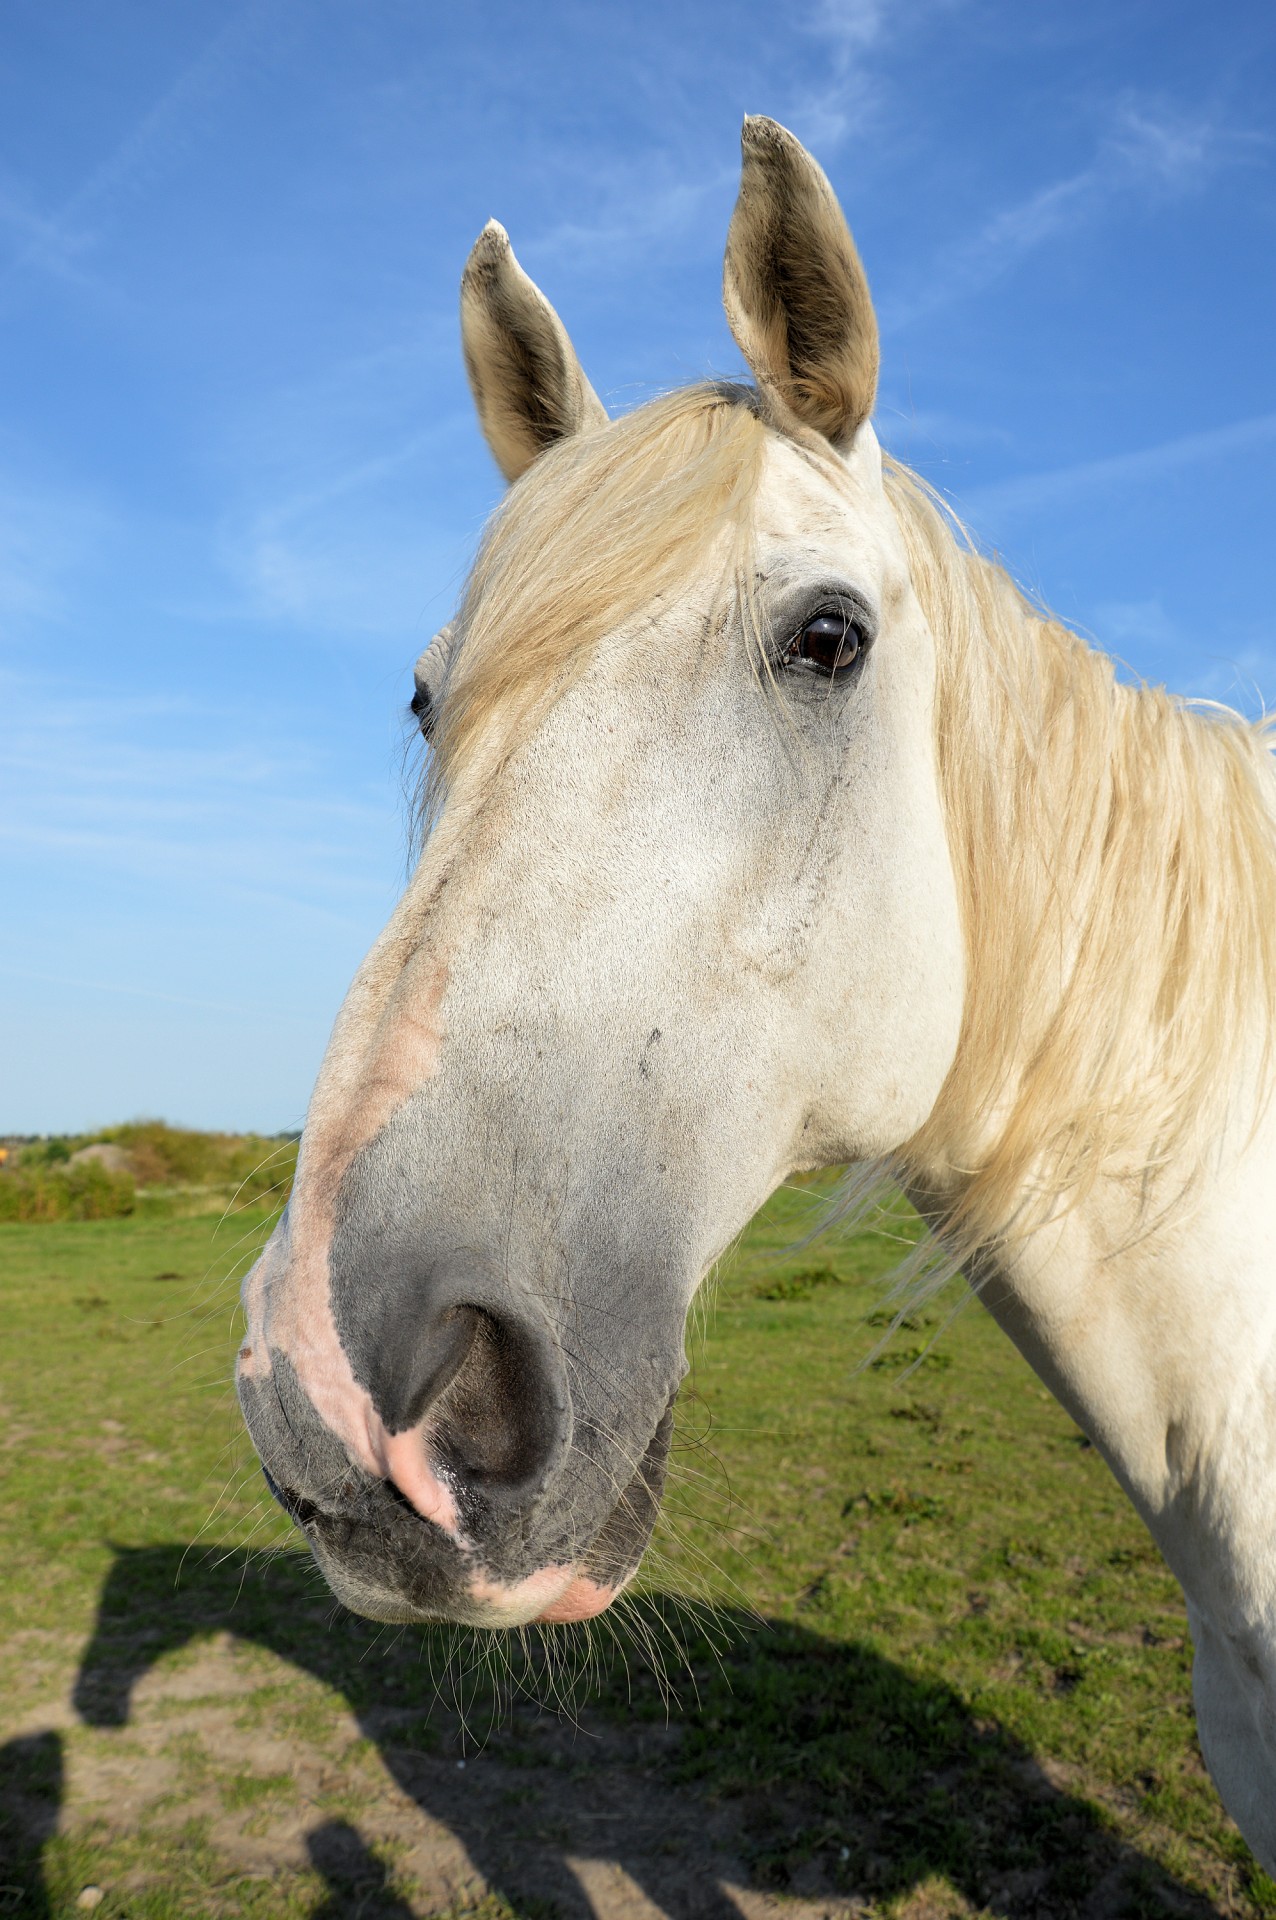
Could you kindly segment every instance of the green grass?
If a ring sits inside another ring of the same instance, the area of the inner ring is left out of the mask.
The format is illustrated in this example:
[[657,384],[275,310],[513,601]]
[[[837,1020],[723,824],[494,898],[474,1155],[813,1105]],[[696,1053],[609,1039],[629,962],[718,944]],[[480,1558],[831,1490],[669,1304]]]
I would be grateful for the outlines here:
[[[1099,1458],[974,1303],[947,1322],[957,1292],[892,1326],[882,1279],[914,1228],[901,1208],[881,1233],[793,1249],[812,1221],[813,1194],[781,1193],[751,1227],[698,1316],[693,1380],[683,1398],[669,1509],[619,1646],[608,1630],[555,1632],[507,1650],[447,1632],[391,1634],[339,1614],[302,1554],[282,1518],[265,1498],[229,1389],[236,1277],[271,1216],[148,1218],[0,1227],[0,1441],[7,1467],[0,1490],[0,1740],[0,1914],[72,1914],[80,1887],[102,1885],[104,1916],[426,1914],[510,1920],[564,1911],[527,1865],[585,1848],[572,1820],[608,1767],[637,1795],[708,1830],[725,1821],[753,1887],[876,1915],[1276,1913],[1276,1889],[1253,1865],[1201,1768],[1190,1707],[1190,1651],[1179,1591]],[[413,1853],[426,1803],[466,1757],[486,1814],[467,1827],[467,1800],[444,1803],[477,1877],[445,1897]],[[571,1691],[592,1747],[520,1700]],[[631,1878],[658,1872],[623,1824],[598,1829]]]

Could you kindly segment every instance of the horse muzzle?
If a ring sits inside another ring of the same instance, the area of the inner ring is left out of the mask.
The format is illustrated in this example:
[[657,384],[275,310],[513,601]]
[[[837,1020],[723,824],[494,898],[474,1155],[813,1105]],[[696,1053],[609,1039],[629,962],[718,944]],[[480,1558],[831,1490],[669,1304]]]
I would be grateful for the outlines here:
[[[477,1327],[458,1337],[437,1375],[446,1382],[415,1425],[391,1435],[377,1416],[369,1450],[385,1469],[371,1472],[321,1418],[286,1354],[271,1353],[269,1366],[242,1364],[238,1382],[241,1404],[271,1491],[303,1533],[335,1595],[355,1612],[383,1621],[452,1621],[486,1627],[565,1623],[592,1617],[610,1604],[636,1571],[659,1512],[673,1423],[673,1393],[658,1412],[638,1462],[623,1479],[612,1450],[585,1420],[576,1445],[571,1408],[535,1382],[535,1361],[525,1348],[508,1379],[493,1357],[504,1345],[477,1314]],[[505,1361],[518,1344],[505,1342]]]

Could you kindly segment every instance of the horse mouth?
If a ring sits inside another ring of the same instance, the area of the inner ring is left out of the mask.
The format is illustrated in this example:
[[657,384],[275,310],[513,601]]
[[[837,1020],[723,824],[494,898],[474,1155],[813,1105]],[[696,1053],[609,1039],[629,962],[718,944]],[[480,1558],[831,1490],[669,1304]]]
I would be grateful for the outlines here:
[[[481,1543],[458,1545],[416,1510],[390,1482],[373,1480],[355,1467],[324,1503],[279,1482],[262,1467],[272,1496],[302,1531],[334,1595],[353,1612],[380,1621],[427,1624],[448,1622],[488,1627],[512,1627],[534,1622],[556,1625],[592,1617],[610,1605],[636,1573],[658,1516],[667,1475],[676,1393],[670,1399],[627,1486],[583,1552],[568,1553],[526,1570],[487,1564]],[[570,1516],[564,1516],[562,1531],[570,1537]]]

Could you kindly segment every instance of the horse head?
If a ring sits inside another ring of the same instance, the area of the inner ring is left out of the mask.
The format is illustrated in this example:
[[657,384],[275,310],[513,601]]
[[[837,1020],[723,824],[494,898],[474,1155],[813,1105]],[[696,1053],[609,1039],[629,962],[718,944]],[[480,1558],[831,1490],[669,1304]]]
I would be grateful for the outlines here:
[[431,743],[430,825],[415,874],[344,1001],[314,1092],[288,1210],[247,1282],[238,1393],[269,1479],[341,1599],[380,1620],[446,1618],[495,1625],[580,1619],[604,1608],[636,1570],[659,1508],[690,1303],[701,1280],[767,1196],[792,1172],[890,1154],[925,1123],[953,1062],[963,1006],[964,951],[934,743],[936,644],[918,598],[872,425],[879,341],[865,276],[828,180],[795,139],[769,120],[748,120],[723,282],[729,323],[757,384],[695,386],[609,422],[556,316],[492,223],[478,239],[461,283],[464,354],[483,429],[511,488],[486,534],[456,617],[418,663],[416,708]]

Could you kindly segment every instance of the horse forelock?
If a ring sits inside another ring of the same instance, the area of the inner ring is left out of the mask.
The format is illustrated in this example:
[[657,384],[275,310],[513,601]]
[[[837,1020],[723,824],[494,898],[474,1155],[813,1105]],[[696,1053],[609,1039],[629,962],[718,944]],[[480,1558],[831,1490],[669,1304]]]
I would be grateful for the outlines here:
[[705,574],[714,595],[733,589],[734,576],[747,572],[746,553],[767,435],[752,387],[708,382],[661,396],[607,427],[576,434],[547,450],[512,488],[486,529],[461,598],[454,645],[432,731],[425,800],[428,814],[460,773],[479,760],[486,777],[524,743],[547,708],[579,675],[604,636],[622,630],[639,612]]

